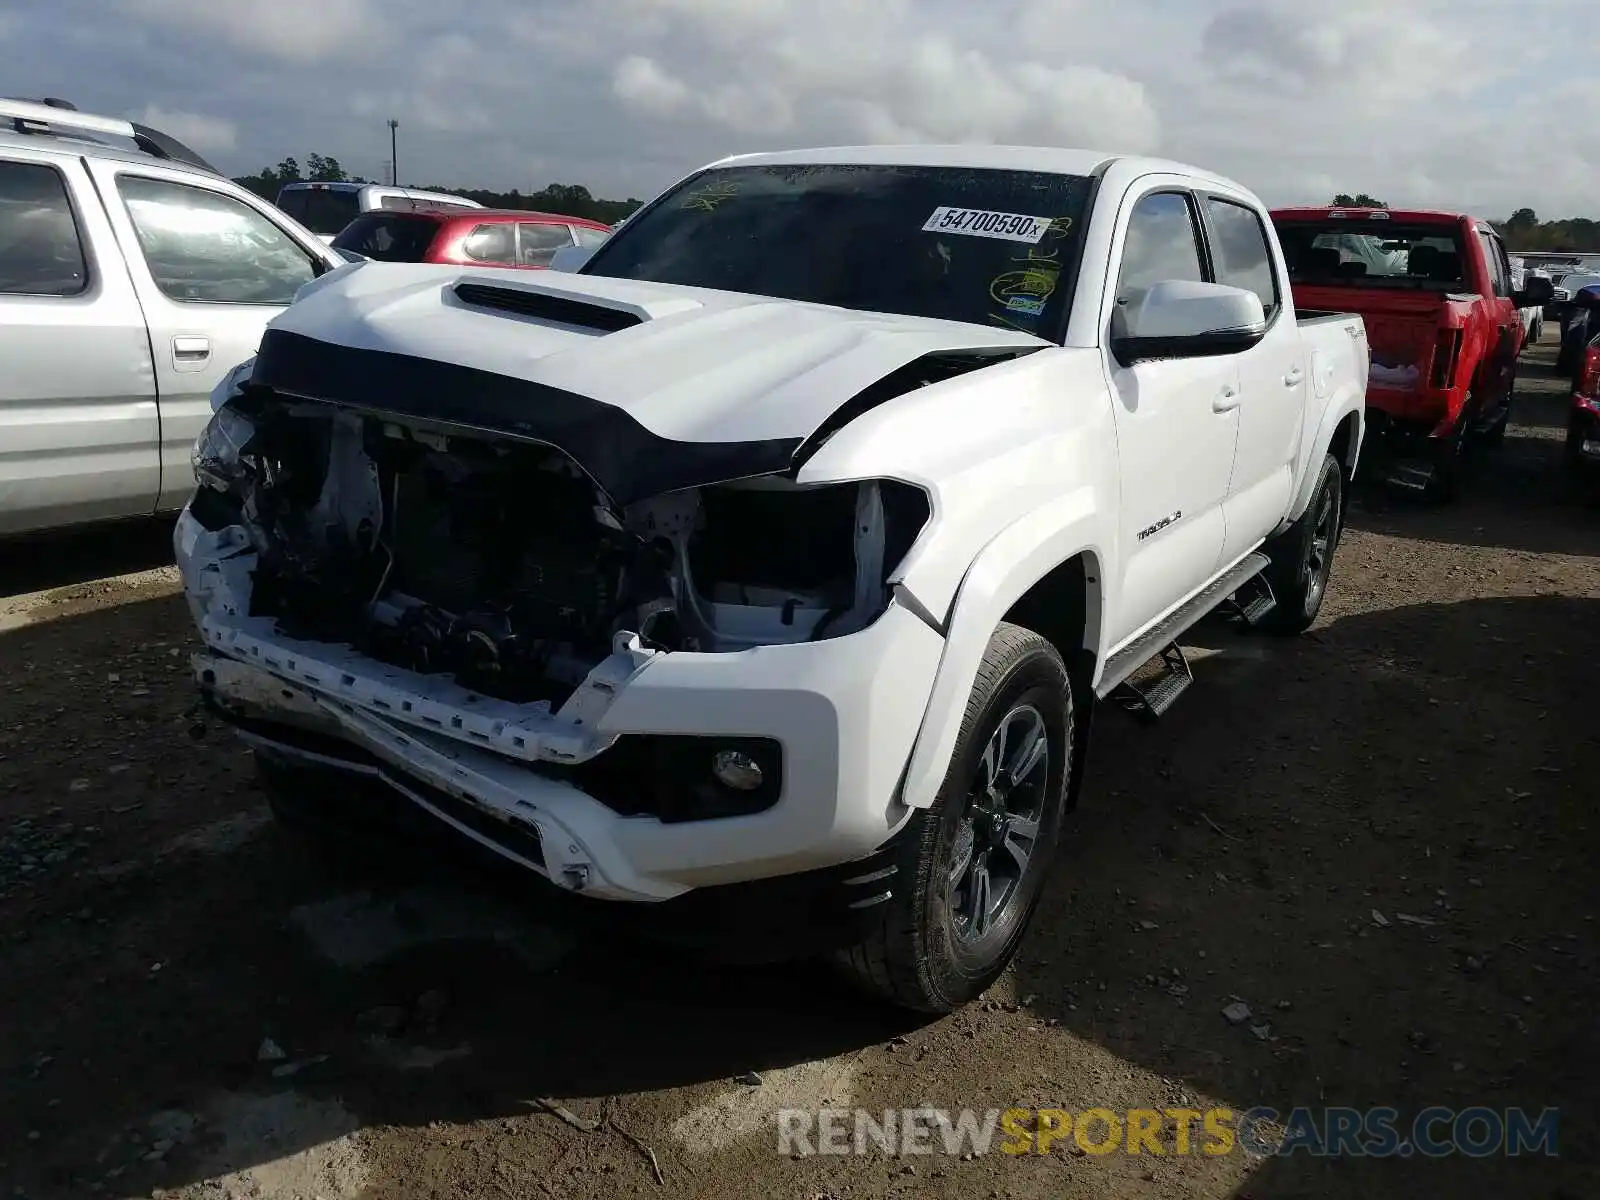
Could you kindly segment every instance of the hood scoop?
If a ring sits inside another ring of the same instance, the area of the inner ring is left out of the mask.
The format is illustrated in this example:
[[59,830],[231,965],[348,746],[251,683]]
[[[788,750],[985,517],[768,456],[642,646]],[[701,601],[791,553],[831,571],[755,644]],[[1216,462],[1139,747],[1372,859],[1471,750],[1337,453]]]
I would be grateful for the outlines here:
[[616,332],[642,324],[644,320],[637,312],[600,303],[520,288],[500,287],[483,283],[463,282],[453,288],[456,298],[464,304],[479,308],[495,309],[541,320],[608,333]]

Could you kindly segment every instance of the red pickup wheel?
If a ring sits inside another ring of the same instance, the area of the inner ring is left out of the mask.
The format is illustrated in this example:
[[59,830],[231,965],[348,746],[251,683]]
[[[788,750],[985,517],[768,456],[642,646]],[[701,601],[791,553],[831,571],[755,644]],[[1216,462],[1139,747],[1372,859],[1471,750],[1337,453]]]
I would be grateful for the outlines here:
[[1479,440],[1486,446],[1495,446],[1502,443],[1509,423],[1515,401],[1516,378],[1517,374],[1515,364],[1508,373],[1503,401],[1499,411],[1490,423],[1478,435]]

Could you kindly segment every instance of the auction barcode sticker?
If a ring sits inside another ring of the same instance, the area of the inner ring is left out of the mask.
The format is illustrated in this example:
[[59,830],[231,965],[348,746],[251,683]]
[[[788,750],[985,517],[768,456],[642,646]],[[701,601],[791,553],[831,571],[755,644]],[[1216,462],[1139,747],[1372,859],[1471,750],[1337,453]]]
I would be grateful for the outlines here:
[[988,237],[1037,245],[1052,224],[1050,218],[1036,216],[952,207],[940,207],[935,209],[922,228],[926,231],[961,234],[967,236]]

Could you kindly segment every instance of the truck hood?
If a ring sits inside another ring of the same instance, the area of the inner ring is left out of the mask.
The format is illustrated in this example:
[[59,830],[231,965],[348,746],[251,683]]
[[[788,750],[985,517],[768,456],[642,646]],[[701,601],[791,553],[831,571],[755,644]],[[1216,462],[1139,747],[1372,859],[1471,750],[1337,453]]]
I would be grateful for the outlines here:
[[619,505],[668,491],[785,470],[806,440],[822,427],[925,382],[906,369],[920,360],[941,359],[940,378],[1044,348],[1047,341],[1011,330],[598,276],[363,262],[339,269],[310,284],[266,329],[249,384],[364,410],[466,426],[551,445],[569,455]]

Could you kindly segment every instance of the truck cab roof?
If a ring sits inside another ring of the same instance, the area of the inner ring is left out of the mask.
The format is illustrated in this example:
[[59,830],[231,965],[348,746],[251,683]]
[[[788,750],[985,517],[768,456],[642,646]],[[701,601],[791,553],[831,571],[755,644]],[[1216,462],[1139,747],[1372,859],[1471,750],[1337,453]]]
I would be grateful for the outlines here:
[[1065,175],[1100,177],[1114,167],[1126,168],[1134,176],[1171,173],[1239,190],[1238,182],[1189,164],[1171,160],[1090,149],[1014,145],[906,144],[826,147],[734,155],[711,164],[707,167],[822,164],[859,165],[892,165],[1030,171]]

